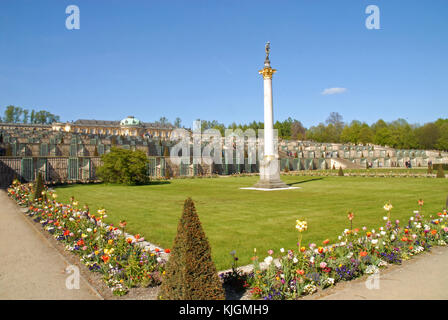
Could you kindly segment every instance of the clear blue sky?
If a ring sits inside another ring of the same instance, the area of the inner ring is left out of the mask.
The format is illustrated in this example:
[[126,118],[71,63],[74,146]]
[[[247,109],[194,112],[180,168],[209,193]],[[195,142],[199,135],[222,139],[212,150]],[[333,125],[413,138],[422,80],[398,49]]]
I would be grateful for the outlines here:
[[[108,1],[64,0],[44,1],[0,0],[0,113],[10,104],[27,108],[45,109],[60,116],[62,120],[91,119],[118,120],[132,114],[144,121],[154,121],[165,115],[172,122],[178,115],[188,127],[194,119],[217,120],[226,124],[263,120],[262,76],[257,73],[263,66],[265,41],[271,41],[271,63],[278,71],[274,77],[274,118],[281,121],[289,117],[298,119],[307,127],[323,122],[331,111],[339,112],[347,122],[355,119],[372,123],[380,118],[389,121],[402,117],[413,123],[422,123],[448,117],[448,0],[369,0],[317,0],[271,1],[258,0]],[[380,8],[380,30],[368,30],[365,26],[366,8],[371,3]],[[80,30],[67,30],[65,8],[72,3],[80,8]],[[327,88],[346,88],[346,92],[330,95],[321,94]]]

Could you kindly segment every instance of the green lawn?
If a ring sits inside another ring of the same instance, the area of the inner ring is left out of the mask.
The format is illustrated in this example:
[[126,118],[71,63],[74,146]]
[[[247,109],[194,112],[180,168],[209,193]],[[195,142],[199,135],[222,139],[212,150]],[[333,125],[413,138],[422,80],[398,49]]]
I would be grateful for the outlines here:
[[108,212],[107,221],[116,224],[123,219],[128,222],[128,232],[142,234],[147,240],[166,248],[171,248],[184,200],[190,196],[195,202],[198,213],[206,233],[211,243],[213,256],[219,270],[231,267],[230,251],[236,250],[242,265],[249,263],[255,247],[260,257],[264,258],[268,249],[276,251],[281,248],[294,249],[297,239],[295,219],[307,219],[309,229],[304,234],[303,243],[319,243],[328,237],[333,242],[344,228],[348,228],[347,211],[352,209],[355,214],[354,227],[377,228],[384,223],[382,218],[385,214],[383,206],[389,199],[394,207],[392,214],[393,219],[407,220],[414,210],[418,209],[417,201],[420,197],[425,200],[424,213],[435,214],[444,207],[448,191],[448,180],[432,178],[374,178],[352,177],[307,177],[285,176],[281,178],[287,183],[301,188],[300,189],[268,192],[238,189],[251,186],[257,181],[259,177],[233,177],[206,179],[175,179],[169,183],[144,186],[128,186],[97,184],[93,185],[70,185],[57,188],[58,200],[67,201],[72,194],[82,204],[88,204],[92,211],[104,206]]

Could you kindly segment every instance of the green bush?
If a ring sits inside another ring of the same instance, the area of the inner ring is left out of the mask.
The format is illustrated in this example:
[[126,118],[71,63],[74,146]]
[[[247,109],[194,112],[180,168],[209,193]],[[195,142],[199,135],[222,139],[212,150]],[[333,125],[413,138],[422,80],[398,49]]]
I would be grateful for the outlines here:
[[42,194],[42,193],[44,190],[44,186],[42,174],[40,172],[37,174],[37,178],[34,184],[34,199],[38,199],[43,197]]
[[177,232],[172,249],[170,257],[166,265],[166,274],[161,286],[159,293],[159,298],[166,300],[221,300],[225,299],[225,293],[211,257],[211,249],[203,230],[192,199],[188,198],[185,202],[182,216],[179,222]]
[[344,173],[342,167],[341,166],[339,167],[338,176],[344,176]]
[[147,174],[147,163],[148,161],[145,153],[139,150],[134,151],[120,148],[112,147],[109,153],[102,155],[101,160],[102,158],[103,165],[97,169],[97,174],[100,179],[108,183],[116,183],[130,185],[139,185],[149,183],[149,178]]
[[439,164],[436,177],[439,178],[445,178],[445,174],[443,168],[443,167],[444,166],[440,165]]

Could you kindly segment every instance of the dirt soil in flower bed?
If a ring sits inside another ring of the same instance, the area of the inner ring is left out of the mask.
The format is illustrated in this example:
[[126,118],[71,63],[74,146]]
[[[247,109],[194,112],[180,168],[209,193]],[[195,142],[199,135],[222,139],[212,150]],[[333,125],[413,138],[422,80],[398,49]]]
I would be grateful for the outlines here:
[[[35,222],[28,216],[27,217],[32,224],[49,242],[64,258],[67,262],[78,267],[81,275],[97,292],[104,300],[156,300],[159,287],[137,288],[130,288],[127,294],[123,296],[118,296],[114,295],[109,287],[105,283],[101,274],[88,270],[84,264],[80,261],[79,257],[66,250],[64,244],[55,240],[53,236],[42,228],[40,224]],[[249,291],[237,292],[231,288],[225,288],[227,300],[249,300],[250,296]],[[25,207],[21,210],[24,211]]]

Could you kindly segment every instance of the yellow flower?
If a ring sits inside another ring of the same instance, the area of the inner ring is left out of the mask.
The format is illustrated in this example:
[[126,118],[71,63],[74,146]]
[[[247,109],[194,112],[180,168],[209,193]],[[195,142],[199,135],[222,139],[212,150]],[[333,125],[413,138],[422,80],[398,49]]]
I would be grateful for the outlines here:
[[300,220],[296,220],[296,229],[300,232],[302,232],[307,230],[307,222],[305,220],[301,221]]
[[86,238],[88,236],[86,234],[82,233],[81,237],[82,235],[82,238]]
[[114,241],[112,240],[114,239],[109,239],[108,242],[109,245],[112,245]]
[[94,253],[96,254],[94,255],[98,255],[99,253],[99,251],[97,249]]

